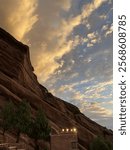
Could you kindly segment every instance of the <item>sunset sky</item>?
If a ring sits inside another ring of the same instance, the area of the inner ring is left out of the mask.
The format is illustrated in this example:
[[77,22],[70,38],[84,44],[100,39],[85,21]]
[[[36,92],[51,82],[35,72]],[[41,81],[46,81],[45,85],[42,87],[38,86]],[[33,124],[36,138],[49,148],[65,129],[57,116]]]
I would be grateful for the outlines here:
[[113,18],[112,0],[19,0],[0,0],[0,26],[10,33],[16,38],[26,44],[30,46],[31,60],[40,83],[42,84],[51,92],[56,96],[79,107],[79,108],[84,114],[100,124],[109,128],[112,128],[112,67],[113,56],[112,47],[113,36],[112,38],[113,28],[112,30],[113,23],[112,16]]

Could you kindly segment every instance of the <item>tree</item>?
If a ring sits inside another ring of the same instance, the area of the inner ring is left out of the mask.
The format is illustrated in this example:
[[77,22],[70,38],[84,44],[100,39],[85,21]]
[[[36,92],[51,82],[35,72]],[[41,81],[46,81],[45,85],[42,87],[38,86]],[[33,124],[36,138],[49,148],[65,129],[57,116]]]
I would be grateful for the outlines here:
[[39,146],[37,142],[39,142],[37,141],[41,139],[46,140],[50,139],[49,138],[50,133],[51,129],[50,128],[46,117],[45,116],[44,112],[40,109],[41,110],[38,110],[35,118],[30,121],[30,125],[28,131],[28,136],[33,139],[34,139],[35,146],[35,150],[39,150]]
[[17,138],[16,140],[17,144],[19,142],[20,134],[23,133],[27,134],[27,135],[33,139],[34,139],[35,145],[35,150],[39,150],[38,140],[42,139],[45,140],[49,140],[49,137],[51,129],[50,129],[47,118],[46,118],[44,113],[41,109],[37,111],[36,116],[35,118],[31,118],[31,111],[30,106],[25,100],[21,101],[17,107],[11,102],[6,105],[1,111],[0,116],[1,114],[1,126],[3,129],[3,136],[5,132],[5,131],[11,129],[15,130],[17,134]]
[[17,136],[16,143],[20,142],[19,141],[20,135],[22,133],[26,133],[28,129],[29,124],[31,117],[30,106],[24,99],[23,102],[22,100],[18,106],[17,106],[14,118],[15,122],[15,126],[14,126],[16,130]]
[[2,109],[0,114],[1,120],[1,126],[3,130],[3,135],[6,133],[4,132],[10,129],[13,128],[14,124],[14,120],[15,108],[14,104],[11,102],[7,103]]
[[113,150],[113,145],[110,141],[106,140],[105,141],[109,148],[109,150]]
[[110,150],[107,144],[102,138],[98,137],[97,138],[96,137],[90,145],[90,150]]

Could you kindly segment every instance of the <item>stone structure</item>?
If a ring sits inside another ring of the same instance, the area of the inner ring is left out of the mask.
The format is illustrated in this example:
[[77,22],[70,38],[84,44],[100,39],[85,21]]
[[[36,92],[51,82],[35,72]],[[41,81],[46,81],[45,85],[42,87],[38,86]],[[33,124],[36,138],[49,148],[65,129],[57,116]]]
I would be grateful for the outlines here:
[[57,134],[51,135],[51,150],[78,150],[78,143],[77,132],[76,128],[72,128],[74,129],[62,129],[61,133]]

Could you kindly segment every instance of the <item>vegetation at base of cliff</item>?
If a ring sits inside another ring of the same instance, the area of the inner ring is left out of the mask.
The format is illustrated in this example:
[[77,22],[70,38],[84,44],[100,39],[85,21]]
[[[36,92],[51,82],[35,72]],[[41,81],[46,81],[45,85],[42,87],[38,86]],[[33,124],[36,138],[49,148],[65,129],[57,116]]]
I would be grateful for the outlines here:
[[38,109],[35,119],[30,120],[29,127],[27,133],[27,134],[30,138],[34,139],[35,146],[35,150],[39,150],[39,148],[38,143],[37,143],[39,139],[49,140],[49,135],[51,130],[48,123],[47,119],[44,114],[44,112],[40,109],[39,111]]
[[19,142],[20,134],[22,133],[27,134],[30,138],[34,139],[35,146],[35,150],[39,150],[39,146],[37,142],[39,140],[48,140],[49,138],[50,132],[51,130],[49,126],[47,118],[46,118],[44,113],[41,109],[36,112],[36,115],[33,119],[31,116],[31,109],[30,104],[23,100],[24,101],[20,102],[16,107],[12,102],[10,102],[3,107],[0,113],[1,122],[0,125],[3,131],[3,135],[4,135],[6,131],[11,131],[11,130],[16,132],[17,136],[16,142]]
[[17,144],[19,142],[20,134],[23,133],[27,133],[29,125],[29,122],[31,118],[31,113],[30,106],[26,101],[22,101],[17,107],[15,111],[14,122],[15,122],[14,127],[16,131],[17,135],[17,141],[16,139]]
[[112,150],[113,148],[112,143],[111,143],[108,141],[100,137],[97,137],[90,143],[89,150]]
[[3,131],[3,134],[4,136],[5,132],[13,128],[13,127],[15,123],[14,123],[15,109],[14,110],[15,107],[13,103],[12,102],[8,102],[10,103],[6,104],[6,106],[1,110],[0,115],[1,120],[0,125]]

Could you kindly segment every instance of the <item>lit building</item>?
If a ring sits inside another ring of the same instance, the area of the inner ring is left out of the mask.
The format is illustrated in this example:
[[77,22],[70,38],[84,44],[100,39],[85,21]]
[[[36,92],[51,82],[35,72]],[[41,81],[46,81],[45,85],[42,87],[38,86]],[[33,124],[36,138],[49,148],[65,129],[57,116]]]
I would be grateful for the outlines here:
[[55,134],[51,135],[51,150],[78,150],[78,142],[77,133],[77,129],[75,128],[71,129],[65,128],[67,129],[62,129],[60,133],[59,134]]

